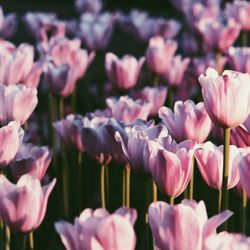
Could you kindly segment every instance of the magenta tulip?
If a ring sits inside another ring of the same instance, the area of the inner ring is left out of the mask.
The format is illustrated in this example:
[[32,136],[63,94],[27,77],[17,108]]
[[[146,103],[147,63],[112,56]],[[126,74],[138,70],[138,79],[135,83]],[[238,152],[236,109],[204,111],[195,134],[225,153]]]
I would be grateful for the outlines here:
[[6,225],[12,230],[18,232],[29,232],[34,230],[39,227],[45,215],[49,196],[56,183],[56,179],[53,180],[49,185],[42,187],[39,180],[35,178],[28,175],[25,175],[20,178],[16,185],[13,184],[7,179],[2,175],[0,177],[0,216]]
[[[205,107],[211,119],[217,126],[225,128],[232,128],[237,126],[243,123],[246,119],[249,114],[250,110],[249,102],[250,100],[250,78],[249,74],[245,74],[233,71],[225,70],[222,74],[222,76],[219,76],[218,72],[211,68],[207,68],[205,77],[203,74],[199,77],[199,81],[201,85],[202,89],[202,93]],[[240,102],[236,102],[235,100],[241,100]]]

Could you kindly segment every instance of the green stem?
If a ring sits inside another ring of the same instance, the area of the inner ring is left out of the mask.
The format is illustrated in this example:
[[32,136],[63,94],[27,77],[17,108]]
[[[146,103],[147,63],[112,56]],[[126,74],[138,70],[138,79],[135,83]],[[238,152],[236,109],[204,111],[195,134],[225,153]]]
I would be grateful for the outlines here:
[[126,205],[125,203],[126,207],[128,207],[129,209],[130,205],[130,167],[128,163],[125,168],[126,172]]
[[155,87],[158,86],[159,78],[156,74],[154,74],[153,79],[153,84]]
[[218,212],[222,211],[221,210],[221,196],[222,194],[221,190],[218,190]]
[[74,92],[72,93],[71,100],[71,104],[72,108],[75,113],[77,112],[77,84],[76,84]]
[[193,160],[191,177],[189,185],[189,189],[188,197],[191,201],[193,199],[193,195],[194,183],[194,169],[195,161],[195,157],[193,157]]
[[170,203],[170,205],[174,205],[174,197],[170,197],[169,205]]
[[248,47],[248,32],[247,31],[243,31],[242,36],[242,46],[244,47]]
[[59,118],[62,119],[64,118],[64,98],[60,97],[59,102]]
[[77,189],[79,197],[78,200],[79,198],[79,211],[81,211],[82,207],[82,195],[83,197],[82,192],[82,152],[78,152],[78,191]]
[[157,187],[153,179],[152,180],[152,185],[153,197],[153,201],[154,203],[157,202],[158,197],[157,196]]
[[102,208],[106,208],[105,199],[105,166],[103,163],[101,166],[101,176],[100,180],[101,184],[101,204]]
[[216,69],[219,74],[222,73],[221,64],[221,53],[219,52],[217,52],[215,56],[216,56]]
[[3,236],[4,225],[2,220],[0,217],[0,249],[2,250],[3,248],[3,244],[4,234]]
[[125,167],[123,168],[122,179],[123,177],[122,182],[122,206],[125,207],[126,201],[126,172]]
[[108,206],[109,204],[109,168],[106,164],[105,175],[105,187],[106,201],[107,204],[105,205]]
[[174,88],[173,86],[169,86],[168,90],[167,99],[167,106],[172,109],[173,109],[174,105]]
[[34,241],[33,232],[30,232],[29,235],[29,244],[30,250],[34,250]]
[[62,142],[61,146],[62,160],[62,174],[63,190],[64,204],[64,208],[65,216],[68,217],[69,213],[69,205],[68,207],[69,199],[69,186],[68,182],[69,178],[68,168],[66,154],[65,150],[65,146]]
[[5,227],[5,250],[10,250],[10,236],[11,238],[10,234],[10,230],[8,226],[6,224]]
[[21,243],[20,246],[21,244],[21,249],[24,250],[26,250],[26,246],[27,236],[26,234],[22,234],[21,236],[20,234],[21,239]]
[[247,203],[247,196],[245,191],[243,189],[242,196],[242,210],[241,215],[242,213],[241,222],[241,231],[244,235],[246,232],[246,221],[247,217],[246,219]]
[[[228,187],[227,189],[228,181],[229,166],[230,148],[230,128],[225,128],[224,131],[224,140],[223,159],[223,175],[222,186],[221,205],[221,211],[227,210],[228,208]],[[227,229],[227,223],[223,223],[224,227],[223,229],[226,231]]]

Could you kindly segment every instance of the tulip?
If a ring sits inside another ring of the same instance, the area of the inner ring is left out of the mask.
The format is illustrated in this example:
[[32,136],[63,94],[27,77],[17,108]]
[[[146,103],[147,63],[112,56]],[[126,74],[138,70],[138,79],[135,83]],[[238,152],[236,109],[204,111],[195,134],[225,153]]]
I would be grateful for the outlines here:
[[100,12],[103,6],[103,4],[102,0],[76,0],[75,2],[75,6],[77,10],[79,13],[90,12],[96,13]]
[[49,196],[56,183],[56,179],[46,186],[42,187],[39,180],[31,176],[27,175],[22,176],[19,180],[16,185],[9,182],[2,174],[0,177],[0,216],[6,225],[12,230],[16,232],[30,232],[34,230],[39,227],[43,220],[46,212],[47,204]]
[[60,234],[61,239],[66,249],[74,250],[89,249],[110,249],[114,250],[125,249],[129,250],[135,249],[136,238],[133,226],[137,216],[135,209],[122,208],[117,210],[112,214],[109,214],[107,210],[103,209],[95,209],[97,210],[86,209],[80,214],[79,218],[75,218],[75,222],[73,225],[69,223],[64,221],[60,221],[55,224],[56,231]]
[[231,144],[236,145],[238,147],[242,148],[249,147],[250,145],[250,135],[245,126],[242,125],[232,129],[230,135],[230,140]]
[[231,47],[228,49],[229,63],[233,70],[238,71],[244,73],[250,73],[250,48],[246,47]]
[[0,123],[2,124],[6,124],[11,121],[16,121],[20,122],[21,125],[25,123],[28,119],[32,113],[36,106],[38,102],[37,95],[37,89],[33,88],[27,88],[26,86],[19,84],[21,85],[10,85],[8,86],[0,85],[0,107],[1,105],[0,114]]
[[157,36],[150,39],[148,48],[146,52],[146,62],[149,69],[153,72],[157,74],[163,74],[168,67],[172,58],[174,55],[177,49],[177,45],[176,41],[172,41],[170,40],[164,41],[163,37]]
[[195,105],[192,100],[188,100],[184,102],[180,101],[175,102],[174,108],[174,112],[170,109],[166,107],[162,107],[159,111],[159,116],[168,129],[171,136],[178,142],[183,141],[187,139],[190,139],[196,142],[201,143],[205,141],[209,134],[212,128],[212,123],[206,111],[204,104],[201,102]]
[[[249,114],[250,110],[249,102],[250,98],[250,78],[249,74],[245,74],[233,71],[227,70],[223,71],[222,76],[219,76],[218,72],[211,68],[206,69],[206,75],[200,75],[199,79],[202,89],[202,93],[205,107],[211,119],[217,126],[225,128],[232,128],[237,126],[243,123],[246,119]],[[242,100],[239,102],[235,102],[235,100]]]
[[246,191],[248,198],[250,198],[250,187],[248,177],[250,176],[249,165],[250,160],[250,156],[249,152],[247,153],[242,155],[239,161],[239,170],[240,182],[244,190]]
[[7,38],[11,37],[15,32],[17,27],[17,17],[15,13],[11,13],[5,16],[4,15],[2,7],[0,5],[0,37]]
[[143,64],[145,60],[144,56],[137,61],[136,58],[130,55],[125,55],[122,59],[118,59],[118,57],[112,53],[107,53],[105,59],[105,67],[107,75],[109,79],[109,82],[113,84],[112,85],[118,89],[129,89],[133,88],[136,84]]
[[194,250],[198,250],[203,249],[203,246],[209,236],[216,235],[216,228],[229,218],[233,213],[229,211],[225,211],[208,219],[205,205],[203,201],[197,203],[193,200],[183,200],[180,204],[173,206],[169,206],[167,203],[163,202],[152,203],[149,207],[149,222],[152,233],[153,234],[154,244],[157,249],[182,250],[187,248]]
[[10,166],[11,170],[12,176],[17,180],[23,175],[27,174],[37,178],[39,180],[41,180],[44,176],[52,159],[52,154],[50,150],[46,147],[38,147],[33,145],[29,143],[30,144],[22,144],[17,153],[13,161]]

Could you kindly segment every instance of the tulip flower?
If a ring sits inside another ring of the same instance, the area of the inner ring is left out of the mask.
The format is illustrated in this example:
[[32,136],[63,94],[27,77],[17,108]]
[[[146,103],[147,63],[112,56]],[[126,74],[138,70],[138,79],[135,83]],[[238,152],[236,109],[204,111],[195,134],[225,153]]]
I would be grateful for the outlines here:
[[50,150],[46,147],[38,147],[31,144],[22,144],[17,153],[13,161],[10,166],[11,172],[13,177],[17,180],[23,175],[27,174],[37,178],[37,179],[41,180],[44,176],[52,159],[52,155]]
[[[202,93],[205,107],[211,119],[217,126],[225,128],[232,128],[237,126],[243,123],[246,119],[249,114],[250,110],[249,102],[250,100],[250,78],[249,74],[245,74],[233,71],[227,70],[223,71],[222,76],[219,76],[218,72],[211,68],[206,69],[206,75],[200,75],[199,79],[202,89]],[[241,100],[240,102],[236,102],[235,100]]]
[[230,47],[228,50],[229,63],[232,69],[243,73],[250,73],[250,48],[246,47]]
[[180,204],[173,206],[169,206],[167,203],[163,202],[152,203],[149,208],[149,222],[152,233],[153,234],[154,244],[157,249],[182,250],[187,248],[194,250],[198,250],[203,249],[203,246],[209,236],[216,235],[216,228],[229,218],[233,213],[229,211],[225,211],[214,216],[208,219],[206,208],[203,200],[197,203],[193,200],[183,200]]
[[95,209],[97,210],[86,209],[80,214],[79,218],[75,218],[75,222],[73,225],[67,222],[63,221],[56,222],[55,225],[56,230],[60,235],[62,241],[66,249],[74,250],[89,249],[94,249],[98,250],[105,249],[119,250],[122,249],[131,250],[135,249],[136,238],[133,226],[137,216],[135,209],[122,208],[117,210],[112,214],[109,214],[107,210],[103,209]]
[[212,128],[212,123],[207,113],[205,108],[204,103],[201,102],[195,105],[192,100],[188,100],[184,102],[180,101],[175,102],[174,108],[174,112],[170,109],[166,107],[162,107],[159,111],[159,116],[168,129],[171,136],[178,142],[185,141],[183,140],[190,139],[199,143],[204,142],[208,136]]
[[0,177],[0,216],[6,225],[12,230],[16,232],[30,232],[34,230],[39,227],[43,220],[46,212],[47,204],[49,196],[56,183],[56,178],[49,184],[43,187],[41,187],[40,181],[32,176],[26,175],[22,176],[19,180],[16,185],[12,183],[2,175]]
[[75,3],[76,10],[80,13],[89,12],[97,13],[100,12],[103,6],[103,4],[102,0],[76,0]]
[[145,60],[144,56],[137,61],[136,58],[130,55],[125,55],[122,59],[118,59],[118,57],[112,53],[108,53],[106,54],[105,63],[105,67],[106,71],[109,81],[115,88],[124,90],[125,89],[129,89],[133,88],[136,84],[143,64]]
[[4,38],[8,38],[12,36],[15,32],[17,27],[17,17],[15,13],[11,13],[5,16],[4,15],[2,7],[0,5],[0,37]]
[[250,190],[249,179],[248,179],[250,175],[249,166],[250,160],[250,156],[249,152],[245,153],[246,154],[241,155],[239,162],[239,170],[240,182],[243,188],[246,192],[248,197],[250,198]]
[[230,133],[230,140],[231,144],[232,144],[238,147],[242,148],[249,147],[250,145],[250,135],[245,126],[242,125],[232,129]]
[[164,41],[163,37],[157,36],[150,39],[148,48],[146,52],[146,62],[149,69],[153,72],[160,75],[164,73],[168,67],[172,58],[174,55],[177,49],[177,45],[176,41],[172,41],[170,40]]

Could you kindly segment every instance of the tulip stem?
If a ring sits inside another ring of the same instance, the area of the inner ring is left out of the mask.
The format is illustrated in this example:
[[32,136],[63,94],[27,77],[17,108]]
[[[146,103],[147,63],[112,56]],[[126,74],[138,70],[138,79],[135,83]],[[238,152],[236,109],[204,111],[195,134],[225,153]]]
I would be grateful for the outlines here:
[[106,165],[105,174],[105,187],[106,201],[106,206],[110,205],[109,204],[109,169],[108,165]]
[[68,207],[69,199],[69,191],[70,193],[69,186],[69,175],[67,161],[65,149],[65,146],[62,142],[61,146],[62,160],[62,178],[63,186],[64,204],[64,208],[65,216],[67,217],[69,214],[69,205]]
[[76,83],[75,89],[72,94],[71,99],[71,105],[74,112],[75,114],[77,111],[77,85]]
[[4,236],[3,235],[3,229],[4,227],[2,219],[0,217],[0,249],[2,250],[3,248],[3,240]]
[[21,235],[21,242],[20,246],[21,244],[21,249],[24,250],[26,250],[26,241],[27,239],[26,234],[22,234],[24,235]]
[[[228,181],[229,165],[230,147],[230,128],[225,128],[224,131],[224,140],[223,159],[223,175],[222,186],[221,205],[221,211],[227,210],[228,208],[228,187],[227,189]],[[222,224],[225,226],[223,228],[226,232],[227,228],[227,223]]]
[[79,151],[78,154],[78,186],[79,202],[79,211],[81,211],[82,207],[82,152]]
[[101,181],[100,179],[101,183],[101,202],[102,208],[106,208],[105,199],[105,166],[103,163],[101,166]]
[[189,200],[192,200],[193,198],[194,181],[194,169],[195,161],[195,157],[193,157],[193,160],[191,177],[189,185],[189,189],[188,192],[189,190],[188,196]]
[[6,224],[5,229],[5,237],[6,235],[5,240],[5,250],[10,250],[10,230],[8,226]]
[[126,207],[129,208],[130,206],[130,167],[128,163],[125,168],[126,172]]
[[64,98],[60,97],[59,102],[59,118],[62,119],[64,118]]
[[170,203],[170,205],[174,205],[174,197],[170,197],[169,205]]
[[125,207],[126,203],[126,171],[124,166],[123,170],[123,174],[122,177],[123,175],[122,188],[122,206]]
[[157,195],[157,187],[153,179],[152,178],[152,183],[153,197],[153,202],[156,203],[158,198]]
[[157,87],[158,86],[159,78],[156,73],[155,75],[154,73],[153,79],[153,83],[154,87]]
[[244,47],[248,47],[248,32],[247,31],[243,31],[242,36],[242,46]]
[[217,52],[215,56],[216,56],[216,69],[220,75],[221,71],[222,73],[221,64],[221,53],[219,52]]
[[169,86],[168,90],[167,99],[167,106],[171,109],[173,109],[174,105],[174,88],[173,86]]
[[34,241],[33,232],[30,232],[29,235],[29,244],[30,250],[34,250]]
[[218,212],[222,211],[221,210],[221,196],[222,194],[221,190],[218,190]]
[[242,210],[241,215],[242,213],[241,222],[241,231],[244,235],[246,232],[246,218],[247,202],[247,195],[245,191],[243,189],[242,196]]

